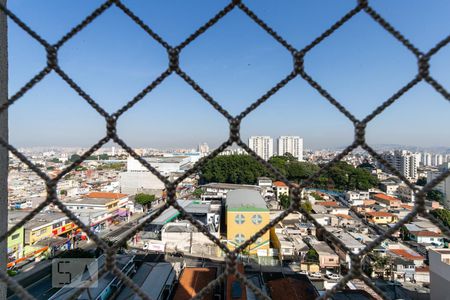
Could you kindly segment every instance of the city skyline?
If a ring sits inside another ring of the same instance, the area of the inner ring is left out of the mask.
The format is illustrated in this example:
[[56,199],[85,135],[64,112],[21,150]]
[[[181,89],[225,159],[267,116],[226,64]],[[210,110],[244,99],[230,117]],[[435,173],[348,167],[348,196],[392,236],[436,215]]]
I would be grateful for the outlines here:
[[[304,57],[307,72],[360,120],[412,79],[417,71],[415,58],[368,16],[358,15]],[[184,50],[180,58],[181,67],[234,116],[238,114],[292,71],[292,59],[289,53],[239,11],[234,11]],[[109,112],[114,112],[132,98],[167,67],[167,57],[163,48],[159,46],[114,6],[60,50],[59,64],[88,94]],[[118,120],[118,135],[131,146],[164,148],[182,145],[195,145],[202,140],[215,147],[228,138],[228,122],[184,82],[179,77],[172,75]],[[105,135],[105,121],[58,77],[51,73],[9,109],[10,141],[14,146],[90,146]],[[296,78],[245,118],[241,125],[241,136],[245,139],[252,135],[301,135],[305,140],[305,148],[333,148],[350,144],[354,137],[354,129],[350,121],[300,78]],[[448,103],[430,87],[421,82],[367,125],[367,143],[372,144],[399,144],[423,146],[450,146]],[[354,1],[342,2],[326,1],[320,4],[291,2],[283,6],[261,1],[247,4],[296,47],[302,48],[355,5]],[[164,3],[126,3],[154,30],[173,45],[178,44],[225,5],[225,1],[205,1],[194,5],[181,2],[173,7]],[[445,35],[449,22],[444,13],[450,9],[450,3],[443,1],[430,8],[420,1],[412,3],[401,1],[388,5],[382,1],[371,4],[425,52]],[[62,2],[53,1],[37,4],[15,1],[10,3],[10,9],[23,18],[43,37],[53,43],[80,20],[101,1]],[[9,30],[10,64],[9,92],[11,96],[45,65],[45,54],[43,49],[11,21]],[[449,51],[442,51],[430,62],[434,78],[448,87]],[[177,16],[178,25],[174,27],[167,22],[167,15]],[[419,15],[422,22],[413,22]],[[47,130],[56,125],[58,130]],[[192,11],[189,17],[183,12]]]

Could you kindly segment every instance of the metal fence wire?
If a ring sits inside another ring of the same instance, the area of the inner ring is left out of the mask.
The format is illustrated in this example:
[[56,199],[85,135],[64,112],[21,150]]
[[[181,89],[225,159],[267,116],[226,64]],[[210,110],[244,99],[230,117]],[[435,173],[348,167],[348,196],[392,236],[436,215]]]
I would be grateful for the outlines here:
[[[325,236],[345,249],[351,259],[351,267],[348,274],[335,286],[319,298],[328,299],[341,289],[352,279],[360,279],[384,299],[389,299],[362,271],[361,264],[363,257],[417,215],[425,217],[440,228],[446,237],[450,238],[450,230],[425,210],[425,194],[450,175],[449,170],[428,184],[420,191],[408,180],[366,143],[365,136],[366,125],[409,90],[420,82],[425,82],[432,86],[445,100],[450,101],[450,93],[429,73],[431,57],[450,42],[450,34],[427,52],[421,51],[370,6],[368,0],[358,0],[356,6],[315,39],[302,49],[297,49],[261,19],[247,6],[240,0],[233,0],[215,15],[177,46],[172,46],[148,26],[119,0],[107,0],[54,44],[49,43],[5,6],[0,5],[0,11],[8,17],[43,46],[47,54],[47,65],[4,103],[0,108],[0,114],[5,111],[51,72],[55,72],[106,120],[106,136],[97,142],[75,162],[70,165],[55,178],[51,178],[7,141],[0,138],[0,145],[12,153],[45,181],[47,192],[46,200],[22,220],[0,237],[1,242],[50,204],[54,204],[85,232],[107,255],[106,264],[99,272],[100,276],[108,272],[117,276],[142,299],[151,299],[136,284],[116,267],[115,256],[118,248],[170,206],[176,209],[200,231],[211,239],[226,255],[226,270],[192,299],[201,299],[230,274],[234,274],[240,282],[252,290],[261,299],[271,299],[236,269],[237,256],[241,252],[289,214],[297,210],[324,232]],[[353,143],[315,174],[299,186],[289,181],[277,169],[261,158],[246,145],[240,137],[240,123],[248,115],[297,76],[302,78],[343,114],[354,124],[355,136]],[[176,201],[176,188],[179,183],[202,168],[206,162],[234,143],[243,148],[277,178],[289,186],[291,191],[291,204],[286,210],[243,244],[232,251],[183,209]],[[413,209],[408,215],[382,234],[358,253],[353,253],[309,214],[301,208],[301,191],[316,178],[357,147],[361,147],[407,184],[414,192],[417,199]],[[203,158],[176,180],[170,181],[161,174],[122,140],[116,133],[116,123],[119,117],[133,106],[171,75],[180,77],[229,121],[230,132],[228,140],[207,156]],[[304,62],[308,52],[358,14],[366,14],[411,52],[417,59],[417,74],[405,85],[362,120],[358,119],[304,70]],[[233,10],[240,10],[290,53],[293,61],[292,70],[289,74],[237,116],[233,116],[218,103],[192,78],[179,67],[179,56],[185,47],[213,26]],[[167,50],[169,61],[168,68],[125,105],[114,113],[109,114],[60,68],[58,61],[58,51],[72,38],[112,6],[116,6],[154,40]],[[109,140],[118,144],[164,183],[167,191],[167,201],[154,215],[145,222],[136,226],[128,236],[110,246],[97,236],[60,202],[57,196],[57,183]],[[22,286],[4,272],[0,272],[0,279],[22,299],[34,299]],[[78,297],[92,282],[87,282],[72,298]]]

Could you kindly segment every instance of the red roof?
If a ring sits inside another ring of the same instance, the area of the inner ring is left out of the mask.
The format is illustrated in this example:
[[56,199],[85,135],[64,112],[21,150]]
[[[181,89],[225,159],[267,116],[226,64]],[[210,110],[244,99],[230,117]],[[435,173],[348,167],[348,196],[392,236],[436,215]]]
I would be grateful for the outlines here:
[[340,205],[335,201],[319,201],[314,204],[325,206],[332,207],[336,207]]
[[393,214],[388,212],[378,211],[374,211],[372,212],[368,212],[367,214],[374,217],[395,217],[397,216]]
[[380,194],[376,194],[372,197],[377,198],[391,202],[393,201],[397,202],[402,200],[400,200],[398,199],[384,194],[378,193]]
[[353,219],[350,215],[342,214],[334,214],[338,217],[340,217],[346,219]]
[[[179,284],[174,296],[173,300],[184,300],[190,299],[195,296],[210,282],[216,278],[216,270],[213,268],[188,267],[184,269],[184,270],[179,279]],[[205,295],[202,299],[205,300],[209,300],[213,298],[211,292]]]
[[91,192],[85,196],[88,198],[96,198],[115,199],[120,199],[125,197],[129,195],[125,194],[117,193],[105,192]]
[[275,185],[277,187],[287,187],[287,186],[284,182],[280,181],[276,181],[272,183],[274,184],[272,185]]
[[414,209],[413,208],[413,206],[406,204],[401,204],[400,206],[405,209],[410,210]]
[[424,257],[423,257],[412,250],[408,249],[389,249],[390,252],[396,255],[406,259],[409,260],[424,260]]
[[427,266],[423,266],[421,267],[416,267],[415,270],[417,272],[422,272],[426,273],[429,272],[429,267]]
[[417,236],[428,237],[441,237],[442,235],[438,233],[431,231],[423,230],[425,231],[412,231],[411,233]]

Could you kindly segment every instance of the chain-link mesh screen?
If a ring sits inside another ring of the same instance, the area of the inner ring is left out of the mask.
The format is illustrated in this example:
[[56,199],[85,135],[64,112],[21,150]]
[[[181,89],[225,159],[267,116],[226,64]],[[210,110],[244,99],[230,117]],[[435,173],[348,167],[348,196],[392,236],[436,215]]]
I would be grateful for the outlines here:
[[[188,220],[222,249],[226,256],[226,267],[224,273],[211,282],[193,298],[201,299],[228,275],[232,274],[261,299],[268,299],[267,295],[236,270],[237,255],[254,242],[272,227],[294,211],[299,211],[319,228],[323,229],[326,236],[346,250],[351,259],[351,268],[348,274],[321,298],[326,299],[342,288],[350,280],[359,278],[384,299],[389,299],[362,271],[361,264],[362,258],[406,223],[418,215],[425,217],[438,226],[446,236],[450,238],[450,230],[425,211],[425,194],[450,175],[450,170],[442,174],[419,191],[413,184],[386,161],[366,143],[365,136],[366,125],[409,90],[420,82],[425,82],[432,86],[445,100],[450,101],[450,94],[429,72],[431,58],[450,42],[450,35],[435,45],[432,49],[425,53],[421,51],[370,6],[368,0],[359,0],[354,8],[347,13],[319,36],[302,49],[297,49],[261,19],[240,0],[232,1],[182,42],[176,46],[172,46],[156,33],[119,0],[110,0],[105,2],[54,44],[50,44],[6,7],[0,5],[0,10],[44,47],[47,54],[47,65],[19,90],[9,98],[8,102],[0,106],[0,113],[4,112],[50,73],[54,72],[60,77],[106,120],[106,136],[100,140],[78,159],[54,178],[51,178],[7,141],[0,139],[0,145],[6,148],[44,180],[47,188],[47,199],[0,238],[3,241],[48,205],[54,204],[85,232],[107,255],[106,263],[100,274],[111,272],[122,279],[124,283],[143,299],[150,299],[136,284],[116,267],[115,256],[118,246],[125,242],[171,206],[178,210],[183,218]],[[275,168],[252,151],[240,138],[240,123],[248,115],[297,76],[301,77],[344,115],[354,124],[355,134],[354,142],[319,171],[299,186],[289,181]],[[205,163],[233,144],[240,146],[269,170],[277,179],[282,181],[290,187],[292,200],[289,208],[282,213],[248,240],[232,251],[183,209],[176,201],[176,186],[189,176],[200,170]],[[306,187],[316,178],[357,147],[361,147],[403,181],[414,191],[416,199],[414,209],[404,218],[369,244],[360,253],[353,253],[338,239],[326,230],[309,214],[301,208],[301,190]],[[117,120],[169,76],[179,76],[229,121],[229,139],[207,156],[203,158],[176,180],[171,182],[141,157],[118,136],[116,129]],[[358,14],[366,14],[413,54],[417,60],[417,74],[405,85],[401,87],[363,120],[358,119],[305,71],[304,62],[309,52],[343,25]],[[225,109],[187,74],[180,68],[179,57],[185,47],[213,26],[233,10],[240,10],[292,55],[292,70],[289,74],[237,116],[233,116]],[[117,7],[154,40],[167,50],[169,61],[168,68],[149,84],[130,101],[116,112],[109,114],[60,68],[58,61],[58,52],[71,39],[112,6]],[[113,141],[118,144],[164,183],[167,193],[167,201],[159,210],[143,223],[135,226],[133,231],[110,247],[58,200],[56,189],[59,181],[108,141]],[[22,299],[34,299],[25,289],[4,272],[0,272],[0,279]],[[81,294],[84,288],[80,288],[73,298]]]

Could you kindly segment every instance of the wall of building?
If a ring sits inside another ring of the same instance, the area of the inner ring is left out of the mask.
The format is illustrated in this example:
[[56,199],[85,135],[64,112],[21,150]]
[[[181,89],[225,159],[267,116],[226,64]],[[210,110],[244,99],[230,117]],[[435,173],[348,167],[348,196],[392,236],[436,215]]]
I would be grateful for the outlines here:
[[[226,223],[227,225],[227,235],[228,245],[231,249],[235,248],[237,244],[235,238],[237,234],[243,234],[245,239],[246,240],[256,233],[266,225],[270,222],[270,216],[269,211],[227,211]],[[270,246],[270,234],[268,230],[260,239],[260,240],[250,246],[249,249],[250,254],[256,254],[258,250],[269,250]],[[260,215],[262,220],[260,224],[254,224],[252,221],[252,217],[255,215]],[[245,219],[244,223],[240,224],[236,223],[236,215],[243,215]]]

